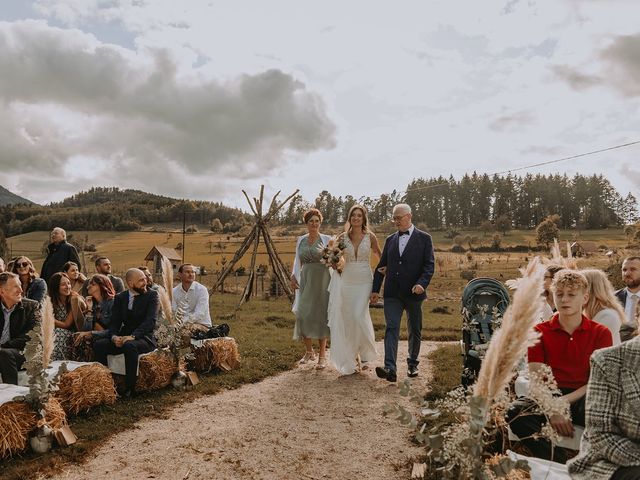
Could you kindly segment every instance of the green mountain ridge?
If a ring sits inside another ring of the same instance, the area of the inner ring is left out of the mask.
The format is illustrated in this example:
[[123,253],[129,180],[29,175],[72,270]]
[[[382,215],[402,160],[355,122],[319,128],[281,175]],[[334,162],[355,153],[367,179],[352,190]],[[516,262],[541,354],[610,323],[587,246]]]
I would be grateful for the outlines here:
[[33,202],[10,191],[4,187],[0,185],[0,205],[13,205],[22,204],[33,205]]

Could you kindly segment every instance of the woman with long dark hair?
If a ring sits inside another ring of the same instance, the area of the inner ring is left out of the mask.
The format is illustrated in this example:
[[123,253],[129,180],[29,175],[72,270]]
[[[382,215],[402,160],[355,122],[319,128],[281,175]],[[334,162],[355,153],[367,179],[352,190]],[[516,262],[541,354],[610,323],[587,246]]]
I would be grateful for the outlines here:
[[64,264],[63,268],[63,272],[66,273],[70,280],[72,290],[77,293],[80,294],[86,280],[86,277],[81,273],[77,264],[73,261],[69,261]]
[[72,338],[74,332],[82,330],[85,321],[84,313],[87,309],[86,303],[82,297],[71,289],[71,282],[66,273],[58,272],[50,276],[48,292],[51,299],[55,321],[55,330],[54,351],[52,356],[52,360],[67,360],[71,358]]
[[11,271],[19,276],[23,292],[24,297],[41,303],[44,301],[47,291],[47,286],[45,281],[39,277],[31,260],[25,256],[16,257],[12,262],[12,266]]

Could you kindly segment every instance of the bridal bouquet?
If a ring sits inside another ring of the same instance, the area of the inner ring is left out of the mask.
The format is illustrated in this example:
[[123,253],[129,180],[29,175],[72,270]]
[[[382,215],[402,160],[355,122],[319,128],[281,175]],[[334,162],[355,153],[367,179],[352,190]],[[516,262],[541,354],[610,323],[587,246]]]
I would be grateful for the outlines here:
[[343,252],[346,247],[343,236],[340,237],[331,239],[326,247],[322,251],[322,257],[321,262],[330,268],[334,268],[338,273],[342,273],[342,268],[344,264],[343,257]]

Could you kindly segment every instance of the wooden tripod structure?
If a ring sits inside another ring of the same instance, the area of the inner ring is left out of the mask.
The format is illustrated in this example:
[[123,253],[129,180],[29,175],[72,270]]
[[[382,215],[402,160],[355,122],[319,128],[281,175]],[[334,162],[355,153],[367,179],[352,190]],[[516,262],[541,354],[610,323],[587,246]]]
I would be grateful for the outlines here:
[[249,248],[253,245],[251,260],[249,270],[249,278],[239,303],[238,308],[244,303],[249,301],[253,288],[254,280],[256,273],[256,258],[261,235],[262,236],[273,272],[278,282],[291,301],[294,299],[294,293],[289,282],[290,275],[276,249],[268,228],[268,224],[275,214],[299,192],[298,189],[283,201],[277,204],[278,191],[274,196],[265,215],[263,213],[264,185],[261,185],[259,198],[253,198],[253,204],[245,190],[242,191],[255,217],[254,227],[246,237],[230,262],[224,268],[209,293],[214,293],[223,283],[225,279]]

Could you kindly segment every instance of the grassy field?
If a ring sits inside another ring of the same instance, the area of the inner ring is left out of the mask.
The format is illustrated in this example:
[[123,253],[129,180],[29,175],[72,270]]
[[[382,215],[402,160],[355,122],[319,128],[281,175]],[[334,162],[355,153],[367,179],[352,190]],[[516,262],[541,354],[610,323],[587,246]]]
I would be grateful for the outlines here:
[[[211,311],[215,323],[229,322],[232,335],[238,342],[243,361],[241,369],[225,374],[203,376],[201,384],[193,391],[181,393],[168,389],[97,410],[71,419],[71,426],[81,441],[69,448],[55,450],[44,457],[28,454],[23,457],[4,461],[0,465],[0,478],[16,479],[33,478],[39,472],[44,473],[58,469],[64,463],[81,461],[110,436],[131,426],[142,417],[161,417],[168,408],[180,402],[228,388],[235,388],[291,368],[302,354],[303,347],[291,339],[294,321],[287,298],[269,299],[259,294],[237,312],[238,295],[217,293],[211,297]],[[428,290],[429,299],[424,305],[423,338],[427,340],[451,341],[461,339],[460,297],[467,281],[461,276],[471,270],[477,276],[487,276],[503,280],[519,276],[517,269],[526,265],[531,253],[463,253],[437,252],[436,257],[436,273]],[[111,258],[116,273],[144,263],[144,257],[154,245],[174,247],[183,239],[179,232],[72,232],[76,238],[85,238],[96,245],[98,252]],[[186,260],[203,265],[215,273],[223,256],[230,260],[243,238],[207,233],[187,234]],[[447,345],[433,354],[435,378],[429,398],[438,398],[459,382],[462,359],[458,345]],[[48,236],[48,232],[34,232],[7,239],[14,255],[29,255],[39,268],[43,260],[42,247]],[[626,241],[621,231],[588,232],[589,240],[612,247],[622,247]],[[295,235],[275,237],[277,248],[287,263],[293,260]],[[383,309],[370,309],[377,341],[383,338],[384,331]],[[522,244],[533,237],[533,232],[510,232],[502,244]],[[606,256],[598,254],[579,261],[580,266],[606,267],[610,261]],[[434,237],[436,248],[450,248],[451,243],[440,231]],[[200,278],[203,284],[211,285],[216,278],[214,274]],[[574,232],[562,232],[562,239],[571,239]],[[262,250],[258,262],[267,264],[266,256]],[[239,264],[249,266],[248,254]],[[402,339],[407,339],[403,324]],[[239,287],[243,286],[241,277]]]

